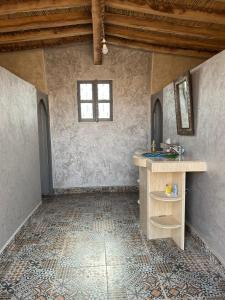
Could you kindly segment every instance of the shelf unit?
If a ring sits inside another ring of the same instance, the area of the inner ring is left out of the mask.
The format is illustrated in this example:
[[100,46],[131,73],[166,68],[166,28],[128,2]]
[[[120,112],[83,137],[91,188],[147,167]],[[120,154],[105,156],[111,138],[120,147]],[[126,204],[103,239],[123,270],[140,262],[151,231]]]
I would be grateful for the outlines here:
[[[185,213],[185,182],[186,172],[154,172],[149,169],[147,170],[148,174],[147,179],[148,193],[147,195],[148,199],[148,218],[147,239],[172,238],[178,246],[182,249],[184,249],[184,235]],[[176,183],[178,187],[178,197],[170,196],[166,195],[164,191],[166,184],[174,184]]]

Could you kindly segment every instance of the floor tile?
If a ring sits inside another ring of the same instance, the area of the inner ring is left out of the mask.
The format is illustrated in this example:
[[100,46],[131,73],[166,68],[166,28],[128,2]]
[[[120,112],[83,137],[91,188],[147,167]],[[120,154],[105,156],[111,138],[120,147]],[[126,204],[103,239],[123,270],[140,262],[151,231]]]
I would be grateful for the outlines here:
[[107,286],[106,267],[73,268],[63,267],[58,269],[56,273],[56,279],[54,283],[52,291],[52,295],[61,295],[65,297],[65,299],[99,299],[99,300],[103,299],[107,299]]
[[114,295],[119,296],[124,296],[124,294],[132,296],[133,295],[138,295],[146,298],[149,297],[149,299],[164,299],[163,291],[162,291],[158,277],[156,273],[150,267],[136,264],[137,265],[127,265],[111,266],[107,266],[108,284],[108,291],[110,296],[113,297]]
[[19,276],[17,281],[15,281],[13,276],[9,277],[5,280],[1,280],[0,285],[0,299],[4,299],[4,293],[7,292],[7,295],[11,295],[12,299],[21,299],[32,300],[41,295],[49,296],[51,291],[55,276],[53,271],[30,267],[30,268],[23,271]]
[[80,241],[76,239],[66,239],[61,256],[59,260],[59,264],[62,266],[76,267],[87,266],[87,267],[94,266],[105,266],[106,263],[105,258],[105,246],[104,242],[98,243],[100,242],[94,242],[90,240],[84,241]]
[[185,247],[185,251],[180,250],[171,239],[147,240],[140,230],[138,217],[137,193],[95,193],[87,194],[66,195],[49,198],[39,208],[17,234],[15,238],[0,255],[0,300],[84,300],[88,299],[105,300],[173,299],[178,300],[225,300],[225,270],[217,260],[213,258],[197,239],[187,232]]
[[186,299],[185,296],[188,299],[204,299],[208,297],[224,297],[225,300],[225,282],[223,278],[217,273],[212,272],[192,272],[183,270],[178,272],[163,274],[159,275],[160,280],[166,294],[169,299]]
[[120,237],[115,237],[110,240],[106,240],[106,259],[107,265],[113,265],[118,264],[129,263],[127,262],[133,263],[136,261],[142,262],[148,264],[149,262],[149,257],[147,248],[143,245],[142,239],[136,238],[138,239],[132,238],[128,238],[124,239]]

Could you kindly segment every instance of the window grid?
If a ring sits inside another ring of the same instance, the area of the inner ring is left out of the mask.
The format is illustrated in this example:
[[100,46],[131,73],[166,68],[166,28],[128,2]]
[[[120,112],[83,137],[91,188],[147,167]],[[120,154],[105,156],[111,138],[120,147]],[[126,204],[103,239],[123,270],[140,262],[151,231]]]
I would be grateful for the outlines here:
[[[79,122],[89,122],[108,121],[112,121],[113,119],[113,107],[112,86],[112,81],[110,80],[101,80],[97,81],[97,80],[93,81],[89,80],[84,80],[86,81],[78,81],[77,84],[77,90],[78,110],[78,118]],[[81,89],[80,90],[81,84],[92,84],[92,100],[81,100],[81,93],[80,95]],[[108,84],[109,88],[109,100],[98,100],[98,84]],[[81,111],[81,105],[84,103],[91,103],[93,106],[93,118],[82,118]],[[109,114],[110,114],[109,118],[99,118],[99,104],[101,104],[102,103],[108,103],[109,105]]]

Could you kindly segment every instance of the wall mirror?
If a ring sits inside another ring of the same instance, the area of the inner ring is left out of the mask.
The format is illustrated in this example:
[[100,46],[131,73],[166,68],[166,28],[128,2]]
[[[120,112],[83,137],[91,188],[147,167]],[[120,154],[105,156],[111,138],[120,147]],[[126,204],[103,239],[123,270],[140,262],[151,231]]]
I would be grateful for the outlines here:
[[192,98],[191,81],[191,77],[190,72],[189,72],[184,75],[185,76],[180,77],[174,82],[175,100],[176,115],[177,131],[178,135],[194,135],[193,104]]

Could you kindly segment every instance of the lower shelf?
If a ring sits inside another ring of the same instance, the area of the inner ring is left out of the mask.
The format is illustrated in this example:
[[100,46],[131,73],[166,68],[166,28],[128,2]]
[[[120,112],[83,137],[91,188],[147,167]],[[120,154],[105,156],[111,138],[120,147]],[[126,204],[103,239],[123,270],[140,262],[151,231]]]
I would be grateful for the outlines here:
[[152,198],[159,201],[166,202],[174,202],[181,201],[182,199],[182,197],[180,196],[166,195],[164,191],[154,191],[156,192],[151,192],[150,194],[151,198]]
[[181,227],[181,224],[171,215],[165,215],[161,216],[155,216],[150,218],[151,223],[156,227],[163,229],[177,229]]

